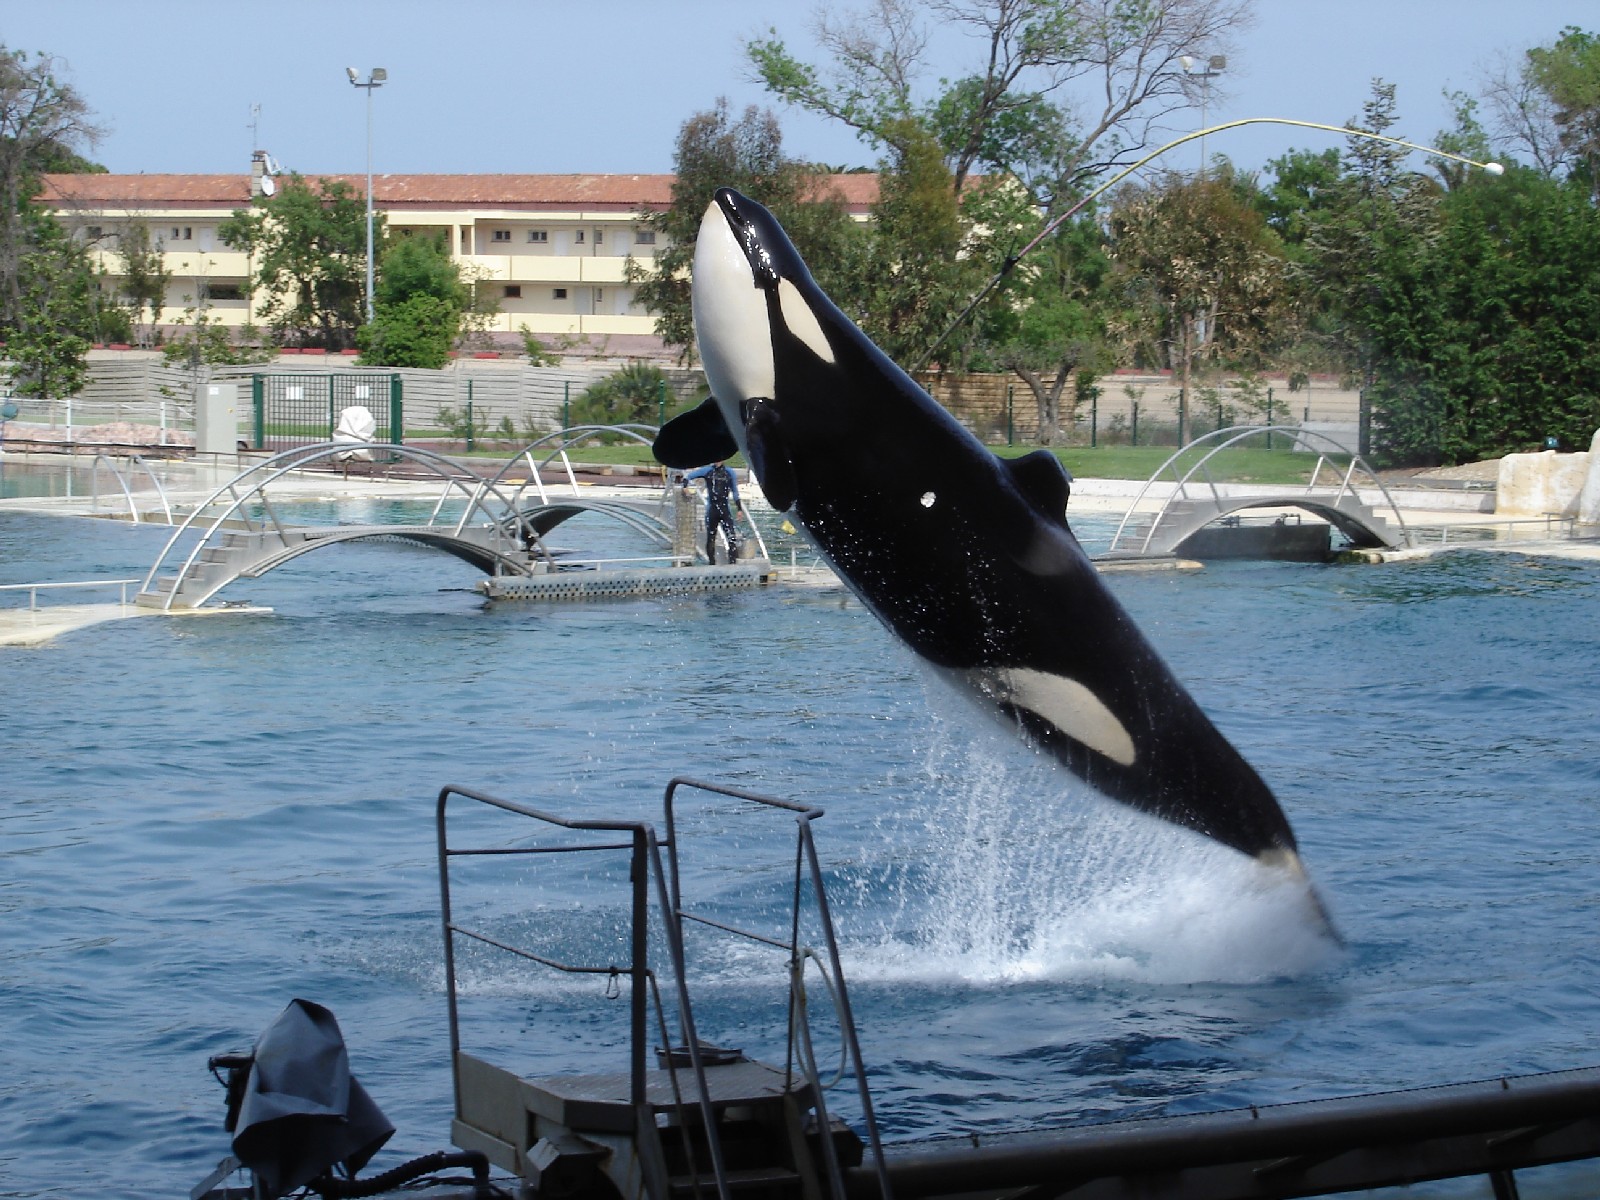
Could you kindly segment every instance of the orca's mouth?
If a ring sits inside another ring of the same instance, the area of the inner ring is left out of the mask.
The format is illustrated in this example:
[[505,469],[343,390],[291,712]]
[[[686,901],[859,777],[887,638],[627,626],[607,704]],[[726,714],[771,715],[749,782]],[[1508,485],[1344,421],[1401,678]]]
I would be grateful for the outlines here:
[[[769,212],[759,204],[728,188],[719,188],[713,198],[751,269],[755,285],[764,290],[772,290],[785,275],[785,262],[798,257],[787,237]],[[792,268],[787,273],[793,275]]]

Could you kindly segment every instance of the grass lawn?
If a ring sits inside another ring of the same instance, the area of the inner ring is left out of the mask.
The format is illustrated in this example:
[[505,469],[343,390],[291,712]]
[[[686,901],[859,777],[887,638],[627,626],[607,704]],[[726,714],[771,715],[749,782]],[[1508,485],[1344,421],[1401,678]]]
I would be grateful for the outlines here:
[[[1235,447],[1212,458],[1207,466],[1211,478],[1218,481],[1276,484],[1298,484],[1308,482],[1317,456],[1280,449],[1267,450],[1262,446]],[[1059,447],[1054,451],[1074,477],[1146,480],[1173,454],[1173,447],[1107,446],[1103,447]],[[574,461],[615,464],[654,465],[654,460],[646,446],[633,444],[574,447],[568,454]],[[994,446],[995,452],[1003,457],[1017,457],[1035,448],[1026,446]],[[1191,452],[1178,462],[1180,473],[1197,463],[1204,450]],[[476,456],[504,458],[514,447],[499,449],[480,448]],[[1337,460],[1336,467],[1342,471],[1348,460]],[[1323,467],[1323,480],[1329,480],[1328,467]],[[741,457],[731,461],[737,466],[745,465]]]

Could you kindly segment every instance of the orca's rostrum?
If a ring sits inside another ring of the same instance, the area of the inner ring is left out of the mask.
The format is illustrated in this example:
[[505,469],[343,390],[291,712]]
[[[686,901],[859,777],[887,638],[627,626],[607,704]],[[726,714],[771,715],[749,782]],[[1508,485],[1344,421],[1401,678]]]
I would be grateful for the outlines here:
[[1065,520],[1071,478],[1048,450],[1008,460],[992,454],[859,330],[818,288],[788,237],[766,208],[731,190],[721,189],[701,222],[693,266],[692,296],[696,338],[713,398],[663,427],[654,448],[665,466],[691,468],[744,451],[770,504],[794,515],[855,594],[908,645],[979,699],[1013,719],[1029,737],[1102,794],[1300,875],[1295,836],[1271,791],[1190,697],[1105,586]]

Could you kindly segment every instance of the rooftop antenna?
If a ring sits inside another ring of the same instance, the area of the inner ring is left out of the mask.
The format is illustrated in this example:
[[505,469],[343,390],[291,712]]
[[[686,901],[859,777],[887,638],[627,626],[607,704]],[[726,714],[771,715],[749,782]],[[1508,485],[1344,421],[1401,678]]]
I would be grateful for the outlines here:
[[259,148],[258,135],[258,128],[261,106],[259,102],[252,102],[250,106],[250,118],[249,126],[252,136],[252,157]]

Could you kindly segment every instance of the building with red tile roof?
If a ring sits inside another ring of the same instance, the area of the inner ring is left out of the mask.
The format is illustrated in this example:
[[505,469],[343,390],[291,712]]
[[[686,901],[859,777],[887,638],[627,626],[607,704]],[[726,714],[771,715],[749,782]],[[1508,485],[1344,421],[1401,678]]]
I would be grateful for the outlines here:
[[[624,271],[629,257],[648,264],[660,247],[639,216],[668,207],[674,175],[378,174],[372,177],[374,209],[384,215],[388,237],[442,233],[454,257],[481,286],[495,289],[500,309],[491,330],[513,344],[522,328],[547,339],[577,340],[627,354],[654,348],[653,319],[639,307]],[[259,152],[250,174],[56,174],[44,176],[40,198],[66,226],[91,244],[112,288],[124,266],[116,248],[119,231],[143,221],[160,247],[172,279],[158,324],[171,324],[200,296],[206,296],[212,317],[233,325],[244,324],[252,312],[249,257],[221,243],[217,228],[236,210],[246,208],[262,190],[268,160]],[[877,196],[877,177],[868,173],[830,176],[829,184],[855,216],[863,220]],[[366,175],[333,175],[354,192],[365,196]]]

